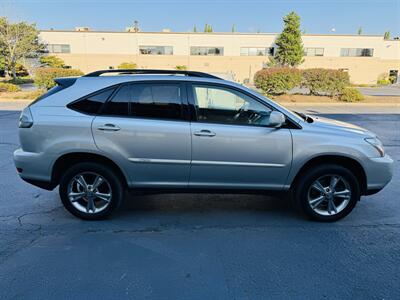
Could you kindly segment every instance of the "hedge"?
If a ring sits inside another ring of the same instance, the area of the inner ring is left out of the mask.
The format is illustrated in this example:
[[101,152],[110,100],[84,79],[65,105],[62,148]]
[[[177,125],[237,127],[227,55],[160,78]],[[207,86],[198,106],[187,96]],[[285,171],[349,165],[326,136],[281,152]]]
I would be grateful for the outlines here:
[[303,79],[302,86],[308,88],[310,92],[310,94],[314,95],[327,94],[330,96],[336,96],[341,94],[346,87],[350,85],[350,82],[348,73],[340,70],[330,69],[315,68],[311,69],[306,69],[302,71],[302,75]]
[[10,83],[6,83],[0,82],[0,92],[17,92],[21,90],[17,85]]
[[63,77],[76,76],[80,76],[84,74],[79,70],[74,69],[52,68],[38,68],[36,71],[34,81],[36,86],[40,88],[50,89],[51,88],[57,84],[54,81],[55,78]]
[[340,95],[339,98],[340,101],[349,102],[356,102],[364,100],[364,96],[358,90],[354,88],[348,87],[349,88],[345,88]]
[[300,85],[302,78],[301,71],[297,69],[293,68],[285,67],[275,67],[271,68],[266,68],[256,72],[254,79],[255,84],[257,88],[261,89],[264,93],[268,94],[275,95],[283,94],[292,89]]

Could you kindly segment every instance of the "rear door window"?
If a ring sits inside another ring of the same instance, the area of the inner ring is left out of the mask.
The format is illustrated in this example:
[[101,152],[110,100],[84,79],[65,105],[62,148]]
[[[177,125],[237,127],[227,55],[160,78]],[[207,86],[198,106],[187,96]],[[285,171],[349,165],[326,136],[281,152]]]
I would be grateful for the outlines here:
[[182,91],[180,83],[136,83],[134,84],[127,84],[122,86],[117,90],[112,99],[107,102],[102,112],[103,115],[128,116],[143,118],[157,119],[174,120],[183,119]]
[[107,115],[124,116],[128,116],[130,113],[130,104],[132,97],[132,89],[130,85],[122,85],[117,91],[110,101],[107,102],[103,111],[102,110],[102,114]]
[[179,84],[163,83],[150,83],[146,84],[138,84],[132,85],[132,98],[131,110],[132,116],[139,117],[159,119],[170,119],[174,120],[178,119],[182,119],[182,98],[181,89]]

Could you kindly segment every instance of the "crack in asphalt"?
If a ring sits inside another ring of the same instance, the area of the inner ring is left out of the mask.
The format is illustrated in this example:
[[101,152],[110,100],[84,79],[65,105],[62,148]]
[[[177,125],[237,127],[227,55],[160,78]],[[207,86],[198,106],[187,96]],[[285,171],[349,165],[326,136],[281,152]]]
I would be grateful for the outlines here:
[[[4,263],[11,257],[23,250],[32,246],[41,238],[45,238],[51,236],[60,236],[79,233],[80,234],[141,234],[146,233],[150,234],[170,232],[197,232],[205,230],[217,230],[230,231],[239,230],[265,232],[271,229],[276,228],[286,229],[295,228],[299,230],[309,230],[326,231],[331,230],[336,231],[343,228],[357,229],[370,228],[387,228],[396,230],[400,227],[400,223],[363,224],[346,224],[334,226],[315,227],[306,225],[302,226],[297,224],[289,225],[270,224],[260,225],[239,225],[227,226],[215,225],[211,226],[193,225],[186,226],[182,223],[163,224],[159,225],[133,229],[88,228],[83,230],[82,226],[77,225],[75,228],[68,227],[67,229],[63,230],[59,228],[53,229],[45,225],[52,225],[56,218],[47,223],[34,223],[24,220],[26,217],[35,215],[40,216],[51,214],[56,211],[62,209],[61,205],[49,210],[36,212],[26,213],[19,215],[8,215],[0,216],[2,222],[9,222],[13,220],[17,220],[18,226],[14,230],[20,233],[20,237],[14,240],[12,245],[8,244],[8,248],[1,249],[0,256],[0,266]],[[26,227],[31,225],[31,229]]]

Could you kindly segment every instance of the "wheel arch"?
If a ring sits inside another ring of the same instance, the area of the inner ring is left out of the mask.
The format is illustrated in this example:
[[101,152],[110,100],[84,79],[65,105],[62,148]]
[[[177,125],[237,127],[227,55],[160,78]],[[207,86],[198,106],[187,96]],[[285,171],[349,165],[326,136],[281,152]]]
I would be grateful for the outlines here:
[[67,168],[78,163],[83,162],[96,162],[107,166],[111,168],[121,180],[124,186],[128,186],[127,176],[119,166],[112,160],[102,155],[94,153],[84,152],[74,152],[70,153],[67,153],[61,156],[57,159],[53,165],[52,170],[52,177],[51,183],[55,186],[59,184],[63,171]]
[[361,194],[365,194],[367,191],[367,179],[365,171],[361,164],[356,160],[352,158],[346,156],[336,155],[319,155],[321,156],[314,157],[304,163],[295,176],[290,185],[291,190],[295,186],[299,178],[310,169],[316,166],[323,164],[332,164],[339,165],[346,168],[353,173],[356,177],[360,185]]

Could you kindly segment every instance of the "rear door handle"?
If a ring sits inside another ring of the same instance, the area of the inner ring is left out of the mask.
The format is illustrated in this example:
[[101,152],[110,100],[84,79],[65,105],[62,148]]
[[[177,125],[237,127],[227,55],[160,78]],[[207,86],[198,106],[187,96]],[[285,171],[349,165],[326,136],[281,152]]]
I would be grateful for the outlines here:
[[205,129],[198,131],[194,132],[195,137],[196,136],[199,136],[212,137],[216,135],[216,133],[209,131],[211,130],[206,130]]
[[119,131],[121,128],[113,124],[108,123],[98,127],[98,130],[107,131]]

